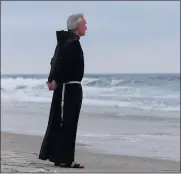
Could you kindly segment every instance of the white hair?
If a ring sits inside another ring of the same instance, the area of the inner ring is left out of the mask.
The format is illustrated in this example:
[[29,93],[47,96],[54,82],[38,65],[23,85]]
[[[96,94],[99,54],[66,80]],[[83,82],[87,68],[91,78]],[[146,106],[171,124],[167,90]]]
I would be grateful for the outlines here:
[[67,29],[70,30],[75,30],[77,26],[82,20],[84,18],[84,14],[80,13],[76,13],[78,14],[73,14],[68,17],[67,22]]

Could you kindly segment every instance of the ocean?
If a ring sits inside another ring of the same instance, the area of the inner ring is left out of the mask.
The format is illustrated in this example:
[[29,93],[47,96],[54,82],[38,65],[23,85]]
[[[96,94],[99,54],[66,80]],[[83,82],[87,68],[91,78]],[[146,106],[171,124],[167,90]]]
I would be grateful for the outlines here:
[[[92,105],[106,107],[123,107],[154,111],[156,110],[161,111],[180,111],[180,74],[108,74],[102,75],[96,74],[94,75],[86,75],[83,81],[84,97],[83,105]],[[47,75],[1,75],[1,94],[3,99],[7,100],[39,102],[51,102],[52,93],[47,90],[46,82],[47,80]]]
[[[88,149],[106,153],[125,155],[129,155],[148,156],[176,160],[180,160],[180,74],[86,74],[82,82],[83,90],[83,103],[77,141],[81,143],[86,144]],[[46,83],[47,79],[47,75],[1,75],[1,83],[2,119],[2,130],[12,132],[44,135],[47,124],[50,105],[53,93],[47,89]],[[41,123],[41,127],[37,122]]]

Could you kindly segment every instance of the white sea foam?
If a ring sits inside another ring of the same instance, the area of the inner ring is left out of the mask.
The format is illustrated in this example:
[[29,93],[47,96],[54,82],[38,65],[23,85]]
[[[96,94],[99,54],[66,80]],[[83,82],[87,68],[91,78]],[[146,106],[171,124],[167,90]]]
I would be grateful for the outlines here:
[[[138,82],[131,79],[123,79],[95,78],[90,78],[92,77],[83,79],[83,84],[84,94],[83,105],[88,105],[116,107],[131,107],[140,109],[151,110],[176,111],[180,111],[180,95],[178,91],[173,89],[169,86],[168,87],[164,86],[148,85],[145,81],[145,83]],[[14,78],[11,77],[7,78],[1,78],[1,95],[2,99],[14,101],[18,101],[29,102],[27,101],[36,102],[51,102],[52,95],[53,93],[47,89],[46,82],[46,78],[28,78],[18,77]]]

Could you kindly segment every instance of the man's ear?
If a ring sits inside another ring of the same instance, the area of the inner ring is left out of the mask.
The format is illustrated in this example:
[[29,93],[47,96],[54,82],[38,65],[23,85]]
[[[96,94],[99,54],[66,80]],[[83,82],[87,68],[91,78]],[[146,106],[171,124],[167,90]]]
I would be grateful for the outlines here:
[[79,23],[76,28],[77,32],[79,29]]

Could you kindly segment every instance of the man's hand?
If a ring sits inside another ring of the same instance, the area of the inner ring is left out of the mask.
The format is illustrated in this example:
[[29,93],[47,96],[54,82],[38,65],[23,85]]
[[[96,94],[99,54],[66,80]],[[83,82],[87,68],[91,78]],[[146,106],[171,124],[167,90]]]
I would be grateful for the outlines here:
[[48,86],[49,90],[53,90],[51,88],[51,83],[50,82],[46,82],[47,86]]
[[51,89],[54,90],[57,88],[57,85],[55,81],[53,80],[51,83]]
[[51,82],[47,82],[47,87],[48,85],[49,90],[55,90],[57,86],[56,82],[54,80]]

